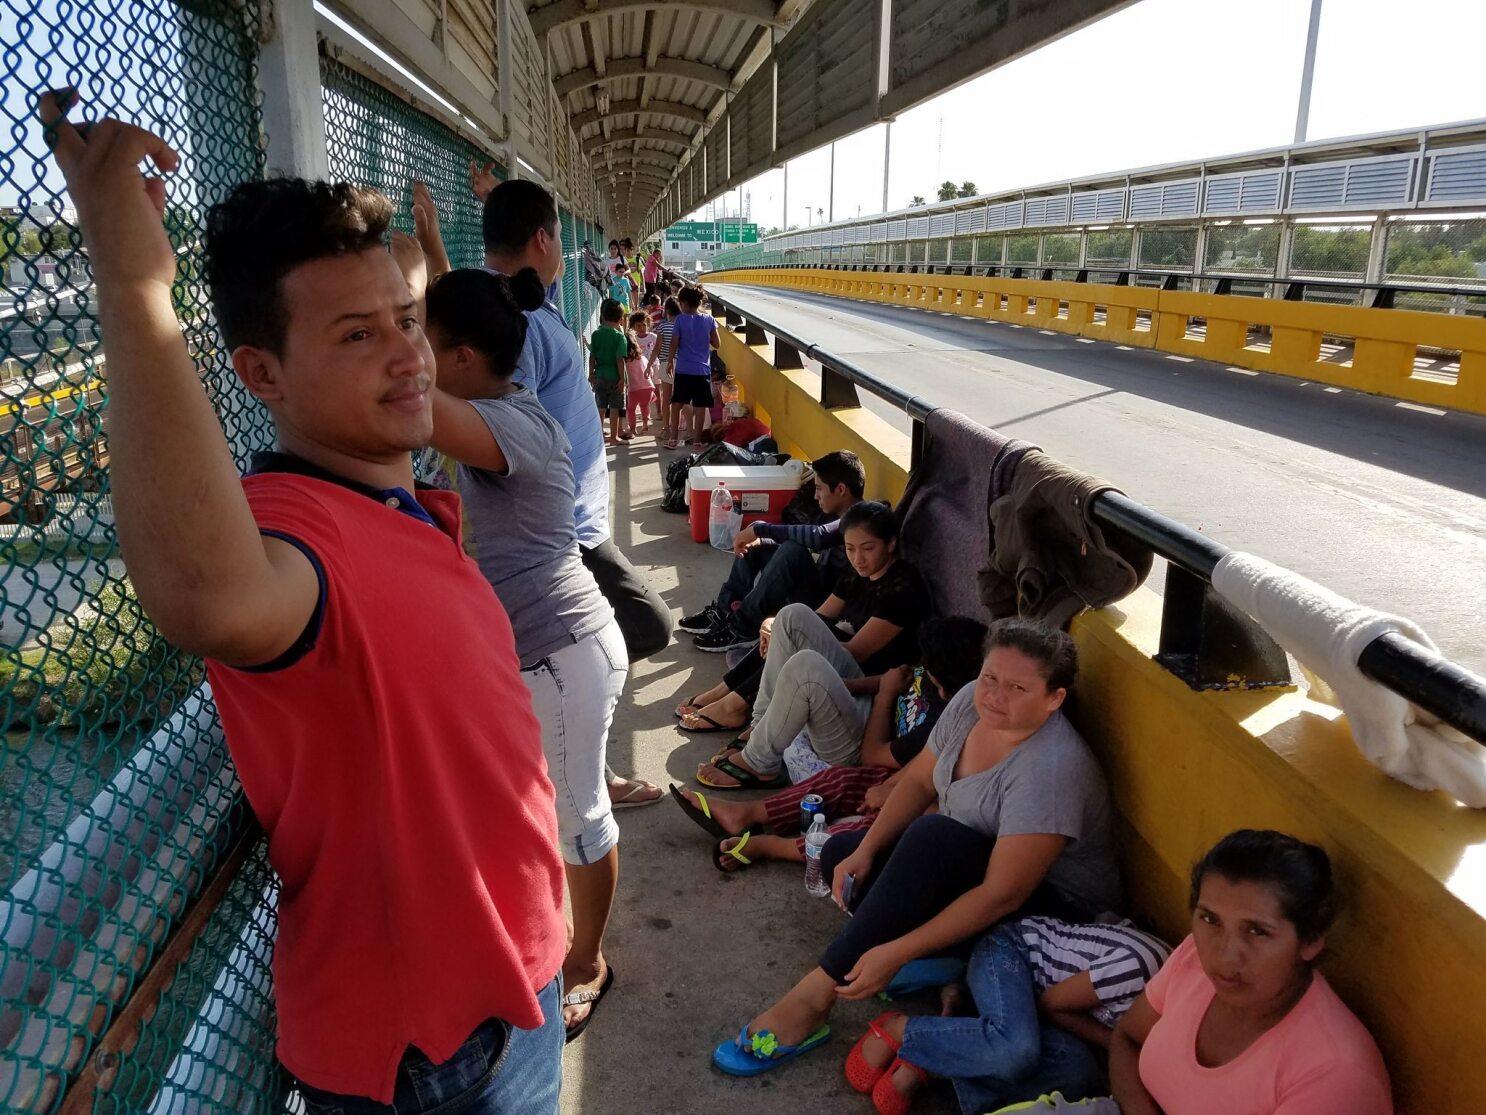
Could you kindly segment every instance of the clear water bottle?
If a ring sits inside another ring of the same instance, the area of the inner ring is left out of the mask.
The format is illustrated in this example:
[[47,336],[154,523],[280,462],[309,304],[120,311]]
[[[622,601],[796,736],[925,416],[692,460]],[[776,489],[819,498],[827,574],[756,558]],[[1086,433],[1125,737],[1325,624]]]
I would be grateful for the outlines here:
[[806,859],[805,886],[808,893],[814,897],[824,897],[830,894],[830,889],[823,877],[821,861],[822,850],[830,836],[826,828],[826,818],[823,813],[816,816],[805,836],[805,855]]
[[734,526],[734,499],[732,494],[722,481],[719,481],[717,487],[712,493],[710,499],[709,526],[709,541],[714,548],[731,551],[736,530]]

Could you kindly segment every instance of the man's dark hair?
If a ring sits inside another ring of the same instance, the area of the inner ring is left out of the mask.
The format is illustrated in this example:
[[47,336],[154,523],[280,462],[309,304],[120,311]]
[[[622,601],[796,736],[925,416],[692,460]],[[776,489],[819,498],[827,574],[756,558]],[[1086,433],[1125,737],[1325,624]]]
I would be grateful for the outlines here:
[[205,226],[205,274],[218,324],[229,351],[245,344],[283,355],[290,314],[279,287],[282,280],[295,267],[321,258],[352,255],[381,247],[393,214],[392,202],[378,190],[341,183],[313,182],[296,178],[276,178],[243,183],[208,210]]
[[1336,915],[1337,899],[1329,857],[1323,848],[1277,831],[1243,829],[1225,836],[1192,868],[1189,904],[1194,908],[1199,900],[1202,882],[1208,874],[1217,874],[1232,882],[1250,882],[1268,886],[1275,892],[1285,917],[1292,922],[1301,941],[1313,941],[1327,931]]
[[996,621],[991,625],[986,642],[986,653],[1000,646],[1014,649],[1041,664],[1039,671],[1049,691],[1071,688],[1078,674],[1078,657],[1076,644],[1067,633],[1034,619],[1021,617],[1012,617]]
[[551,194],[536,182],[518,179],[500,182],[485,199],[482,220],[482,236],[485,250],[490,253],[509,256],[521,253],[539,230],[555,236],[559,220],[557,207]]
[[864,529],[883,542],[892,542],[898,537],[899,525],[891,506],[881,501],[860,501],[845,512],[840,521],[840,530],[843,536],[850,529]]
[[815,475],[831,489],[843,484],[856,499],[860,500],[865,490],[866,474],[865,468],[857,455],[846,449],[825,454],[811,463]]
[[977,678],[982,663],[984,646],[988,631],[984,624],[970,617],[952,616],[923,621],[919,628],[920,663],[951,697]]

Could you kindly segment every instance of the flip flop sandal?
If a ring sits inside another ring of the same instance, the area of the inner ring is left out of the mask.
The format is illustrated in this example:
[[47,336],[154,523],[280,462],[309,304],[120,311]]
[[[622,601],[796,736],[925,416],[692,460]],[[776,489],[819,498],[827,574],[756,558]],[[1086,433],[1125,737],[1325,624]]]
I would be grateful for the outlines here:
[[[752,865],[754,861],[743,854],[751,837],[764,833],[764,826],[755,822],[741,834],[735,837],[731,835],[724,836],[714,847],[712,861],[719,871],[730,874]],[[724,856],[732,857],[740,866],[725,867],[719,858]],[[738,842],[731,848],[723,849],[722,844],[734,839]]]
[[901,1044],[885,1030],[886,1020],[902,1012],[889,1011],[883,1013],[869,1023],[867,1032],[860,1037],[851,1050],[845,1062],[845,1075],[851,1087],[859,1093],[870,1094],[891,1065],[879,1067],[873,1066],[866,1061],[863,1055],[864,1042],[871,1036],[875,1036],[888,1046],[892,1059],[896,1060]]
[[745,749],[747,741],[740,738],[732,741],[720,751],[710,757],[709,762],[715,764],[721,761],[730,760],[732,756],[740,753]]
[[610,965],[604,979],[598,989],[574,992],[565,994],[562,1000],[561,1006],[578,1006],[587,1003],[592,1004],[587,1015],[574,1026],[566,1031],[565,1044],[576,1040],[584,1031],[597,1013],[599,1006],[611,988],[614,982],[614,968]]
[[713,818],[705,795],[697,792],[696,796],[699,806],[690,802],[673,782],[669,787],[670,795],[689,818],[707,833],[720,841],[735,835],[728,832]]
[[[656,784],[643,780],[633,780],[633,784],[630,790],[622,797],[616,800],[611,800],[611,809],[621,809],[642,807],[658,803],[662,796],[660,789]],[[649,794],[653,791],[654,796],[643,796]]]
[[755,774],[740,767],[726,758],[711,764],[716,770],[734,779],[735,783],[725,784],[707,781],[699,772],[695,780],[700,784],[716,790],[767,789],[779,787],[788,783],[783,771],[771,779],[764,779]]
[[772,1031],[764,1030],[750,1036],[745,1023],[737,1039],[723,1042],[713,1051],[713,1062],[723,1072],[733,1076],[746,1077],[761,1075],[822,1045],[830,1038],[830,1028],[825,1024],[796,1046],[781,1045]]
[[[704,694],[699,694],[695,697],[689,699],[680,706],[674,714],[677,720],[694,715],[702,708],[707,706],[700,703],[700,699]],[[683,708],[689,711],[684,712],[679,710]]]
[[913,1094],[905,1095],[898,1091],[893,1081],[898,1068],[907,1068],[917,1075],[921,1086],[928,1083],[930,1077],[924,1070],[899,1058],[895,1059],[877,1082],[872,1091],[873,1104],[879,1115],[906,1115],[912,1106],[915,1098]]
[[688,714],[693,720],[699,720],[705,723],[708,727],[690,727],[684,722],[688,717],[683,717],[678,719],[678,729],[691,734],[707,734],[719,732],[737,732],[747,725],[725,725],[700,712]]

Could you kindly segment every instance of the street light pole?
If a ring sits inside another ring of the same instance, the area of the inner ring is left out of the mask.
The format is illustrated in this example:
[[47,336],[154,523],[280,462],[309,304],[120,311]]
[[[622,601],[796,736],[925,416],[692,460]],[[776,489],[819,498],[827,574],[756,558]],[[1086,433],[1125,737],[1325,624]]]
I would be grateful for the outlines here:
[[1311,0],[1311,8],[1299,96],[1294,142],[1298,144],[1303,143],[1307,140],[1311,99],[1322,4],[1322,0]]

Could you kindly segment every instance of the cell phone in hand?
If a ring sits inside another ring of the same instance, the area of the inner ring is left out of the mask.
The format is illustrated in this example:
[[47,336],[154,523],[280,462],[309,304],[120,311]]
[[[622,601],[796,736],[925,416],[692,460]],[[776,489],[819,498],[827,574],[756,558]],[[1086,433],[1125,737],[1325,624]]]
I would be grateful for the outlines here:
[[854,874],[848,872],[843,881],[841,893],[841,907],[850,915],[853,913],[851,909],[851,900],[856,879]]

